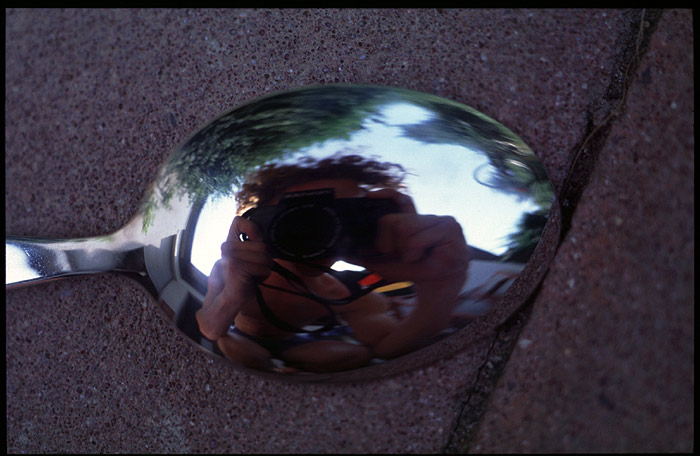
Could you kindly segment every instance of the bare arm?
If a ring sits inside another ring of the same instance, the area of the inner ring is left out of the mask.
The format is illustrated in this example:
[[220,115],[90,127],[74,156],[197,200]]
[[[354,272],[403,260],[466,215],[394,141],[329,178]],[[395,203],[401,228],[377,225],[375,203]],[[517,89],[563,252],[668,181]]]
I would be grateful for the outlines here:
[[[403,213],[386,215],[380,221],[376,243],[377,249],[383,256],[378,259],[354,259],[353,261],[391,281],[401,281],[408,280],[414,282],[417,292],[417,303],[412,312],[399,322],[390,317],[381,307],[371,307],[367,301],[351,310],[356,314],[346,317],[353,327],[374,327],[374,338],[368,341],[376,356],[383,358],[395,357],[420,347],[447,327],[459,293],[466,280],[469,260],[469,250],[460,225],[451,217],[416,214],[412,204],[406,196],[392,190],[375,191],[374,197],[394,197],[404,209]],[[391,318],[394,322],[393,327],[387,320]]]
[[[265,280],[271,272],[272,260],[268,254],[260,233],[256,225],[249,221],[240,217],[235,217],[226,242],[222,243],[222,259],[216,262],[210,275],[207,293],[201,309],[197,312],[196,317],[200,330],[204,336],[211,340],[216,340],[225,335],[244,304],[254,300],[256,281]],[[241,233],[246,233],[249,239],[245,242],[240,241],[239,237]]]

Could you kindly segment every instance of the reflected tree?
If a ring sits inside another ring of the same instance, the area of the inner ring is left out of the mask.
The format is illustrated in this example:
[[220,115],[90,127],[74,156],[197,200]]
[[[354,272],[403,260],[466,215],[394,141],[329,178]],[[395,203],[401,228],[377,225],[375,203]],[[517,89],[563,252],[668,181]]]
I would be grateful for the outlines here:
[[263,164],[283,160],[294,153],[330,140],[347,139],[362,128],[366,119],[382,122],[381,109],[393,103],[410,103],[427,109],[432,114],[426,121],[401,126],[404,136],[428,144],[454,144],[484,153],[491,165],[483,168],[489,175],[474,175],[483,184],[521,199],[533,199],[540,209],[524,215],[519,224],[519,232],[509,239],[509,249],[506,255],[517,256],[535,246],[546,221],[547,212],[555,196],[544,168],[529,147],[506,127],[472,108],[434,96],[404,90],[362,86],[326,86],[305,90],[286,92],[241,106],[215,120],[196,133],[172,155],[142,208],[144,233],[151,225],[158,210],[166,208],[175,196],[186,195],[192,201],[230,195],[234,188],[240,186],[248,174]]
[[[529,200],[539,207],[536,211],[523,214],[517,225],[517,231],[508,237],[508,250],[501,256],[503,261],[527,261],[538,242],[547,220],[549,209],[554,200],[554,192],[544,167],[530,148],[509,129],[485,115],[471,108],[441,100],[435,101],[427,99],[414,100],[433,112],[434,116],[426,122],[404,126],[404,135],[413,139],[432,144],[454,144],[481,151],[488,157],[489,163],[477,169],[474,178],[483,185],[514,196],[519,200]],[[489,175],[481,175],[485,171]]]
[[390,92],[379,88],[347,87],[319,87],[312,91],[289,92],[247,104],[220,117],[195,134],[172,155],[156,185],[157,192],[153,192],[143,205],[144,219],[143,232],[147,231],[157,210],[162,207],[166,208],[175,195],[185,194],[192,200],[229,195],[234,187],[239,186],[251,171],[263,164],[281,159],[301,149],[332,139],[349,139],[352,133],[361,129],[363,121],[369,114],[374,114],[378,106],[387,101]]

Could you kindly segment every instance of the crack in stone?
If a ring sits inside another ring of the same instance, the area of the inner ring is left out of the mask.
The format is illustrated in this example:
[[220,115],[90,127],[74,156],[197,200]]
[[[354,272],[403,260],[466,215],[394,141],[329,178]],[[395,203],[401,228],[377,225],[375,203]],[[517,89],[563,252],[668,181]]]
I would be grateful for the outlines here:
[[475,396],[476,385],[479,384],[483,369],[488,361],[496,341],[495,337],[487,351],[484,361],[478,369],[476,379],[465,399],[460,404],[459,411],[452,429],[450,433],[448,441],[442,453],[445,454],[458,454],[466,451],[473,435],[479,417],[483,416],[483,409],[477,405],[483,405],[483,400],[478,404],[474,404],[472,400]]
[[[622,50],[619,55],[616,72],[600,102],[603,109],[590,106],[586,113],[587,123],[583,138],[575,147],[569,170],[559,193],[562,217],[562,226],[559,244],[563,241],[570,227],[573,214],[605,143],[613,121],[623,110],[629,85],[641,58],[648,48],[650,40],[662,15],[662,10],[642,10],[629,10],[628,26],[620,34],[618,41]],[[468,453],[489,402],[493,390],[512,352],[521,330],[529,319],[535,300],[548,273],[547,273],[527,302],[497,329],[498,333],[487,350],[484,361],[478,369],[476,378],[460,405],[458,414],[442,453],[451,454]],[[595,122],[596,117],[604,117],[600,122]]]
[[[662,10],[629,10],[628,27],[622,31],[618,40],[622,49],[618,59],[617,70],[614,74],[604,96],[598,102],[600,106],[590,106],[586,112],[587,124],[583,139],[575,146],[569,170],[559,193],[562,212],[562,226],[560,244],[570,228],[574,211],[586,186],[615,119],[621,114],[625,105],[628,88],[631,82],[631,77],[637,68],[641,57],[645,52],[662,14]],[[595,119],[603,116],[602,120],[596,123]]]
[[539,286],[526,303],[497,329],[497,334],[488,348],[483,362],[478,369],[476,379],[470,388],[465,400],[461,402],[459,411],[448,441],[442,453],[458,454],[467,452],[472,439],[476,432],[481,419],[486,409],[490,395],[508,360],[521,330],[527,321],[533,306],[534,300],[539,291]]

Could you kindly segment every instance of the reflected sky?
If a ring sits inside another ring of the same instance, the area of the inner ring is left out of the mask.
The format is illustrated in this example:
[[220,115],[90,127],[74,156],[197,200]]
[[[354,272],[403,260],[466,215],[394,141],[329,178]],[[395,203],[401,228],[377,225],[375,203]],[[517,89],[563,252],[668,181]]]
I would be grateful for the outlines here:
[[[519,198],[512,194],[498,191],[477,181],[473,176],[478,168],[491,166],[485,153],[457,145],[425,143],[403,136],[402,126],[420,123],[431,119],[434,115],[427,109],[407,103],[394,103],[384,107],[376,114],[366,119],[362,129],[353,134],[350,139],[330,140],[295,153],[280,162],[296,162],[302,155],[319,159],[331,156],[340,151],[374,157],[378,160],[401,164],[408,173],[404,181],[419,213],[452,216],[462,225],[468,244],[497,255],[503,254],[507,249],[507,236],[515,231],[517,223],[523,213],[539,209],[531,199]],[[226,240],[231,221],[238,210],[233,195],[228,198],[209,199],[202,210],[193,239],[192,264],[208,276],[213,265],[220,257],[220,244]]]

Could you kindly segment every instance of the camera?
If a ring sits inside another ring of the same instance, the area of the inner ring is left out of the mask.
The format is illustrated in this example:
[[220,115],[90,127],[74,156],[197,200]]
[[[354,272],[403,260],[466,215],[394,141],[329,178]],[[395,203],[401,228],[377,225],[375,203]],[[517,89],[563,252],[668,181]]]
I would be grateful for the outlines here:
[[398,206],[392,199],[368,198],[335,198],[334,189],[313,190],[284,193],[277,205],[256,207],[247,211],[242,215],[260,227],[271,257],[294,261],[351,255],[360,256],[374,254],[374,244],[379,218],[387,214],[401,212]]

